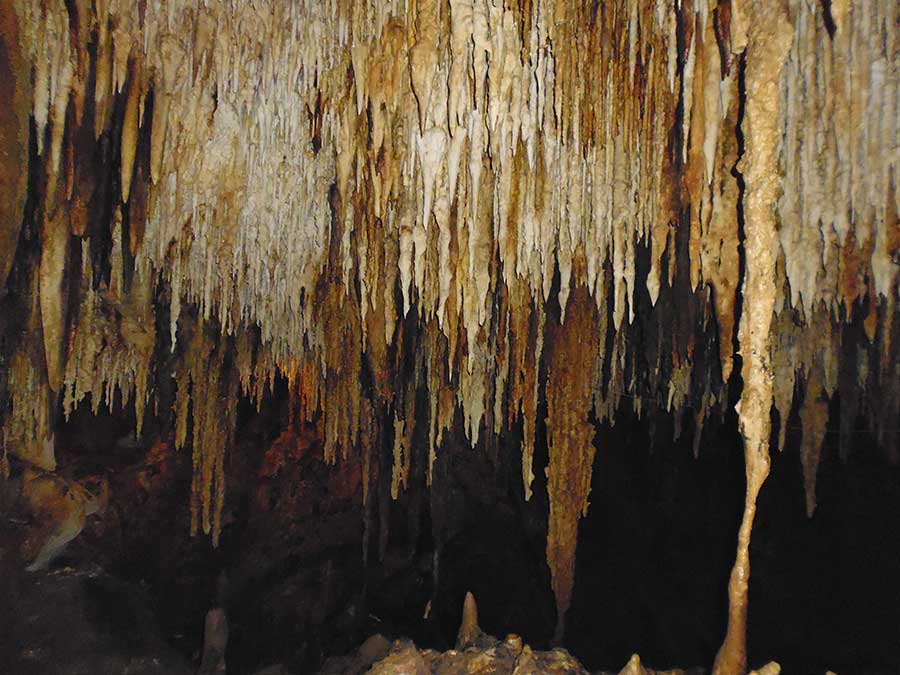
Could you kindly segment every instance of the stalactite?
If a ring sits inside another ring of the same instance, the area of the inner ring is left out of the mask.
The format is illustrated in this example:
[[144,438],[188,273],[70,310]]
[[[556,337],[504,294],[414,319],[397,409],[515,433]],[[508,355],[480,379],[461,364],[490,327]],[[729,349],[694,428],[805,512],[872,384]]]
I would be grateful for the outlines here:
[[96,288],[93,275],[90,239],[81,241],[81,269],[79,293],[80,300],[69,336],[68,355],[65,366],[62,403],[64,413],[68,417],[83,399],[90,393],[92,410],[96,415],[104,401],[111,411],[115,401],[116,389],[120,393],[123,406],[133,399],[137,425],[136,434],[140,435],[149,394],[149,382],[156,340],[155,321],[151,305],[152,289],[148,280],[136,276],[128,296],[116,298],[103,284]]
[[28,162],[28,110],[32,102],[31,79],[28,64],[20,44],[19,19],[11,4],[5,4],[0,10],[0,100],[4,101],[0,115],[0,145],[3,149],[3,155],[0,161],[0,288],[4,287],[14,260],[25,205],[28,173],[24,169]]
[[[423,318],[436,317],[454,350],[460,321],[470,344],[494,311],[486,301],[494,255],[517,306],[546,297],[556,265],[561,275],[560,302],[565,313],[570,282],[586,281],[602,311],[605,301],[603,262],[611,261],[614,325],[633,315],[634,242],[646,240],[652,252],[647,287],[655,301],[678,205],[667,135],[676,123],[675,92],[683,91],[682,146],[686,198],[691,204],[689,260],[692,286],[702,280],[713,287],[723,376],[728,378],[735,288],[737,187],[730,170],[736,156],[737,77],[734,60],[716,44],[715,15],[702,3],[679,14],[666,5],[644,8],[624,2],[605,4],[596,16],[576,7],[489,8],[464,2],[420,4],[409,25],[385,8],[350,12],[347,30],[334,30],[339,15],[326,5],[275,9],[259,27],[243,21],[238,7],[190,11],[180,4],[151,5],[140,18],[127,2],[77,8],[79,36],[87,24],[96,25],[95,133],[105,133],[113,106],[123,106],[119,185],[124,196],[131,191],[136,135],[148,90],[153,91],[146,225],[130,245],[141,270],[160,270],[173,287],[172,326],[184,301],[198,304],[204,317],[216,314],[224,330],[246,321],[257,323],[278,364],[309,348],[324,354],[326,334],[313,328],[312,302],[297,302],[298,295],[312,297],[331,235],[324,189],[337,176],[341,280],[347,289],[354,265],[360,269],[360,290],[374,293],[358,307],[365,326],[373,312],[383,315],[382,332],[389,343],[395,321],[392,280],[399,274],[405,307],[418,297]],[[821,16],[800,5],[791,11],[800,17],[781,91],[830,130],[843,113],[857,116],[867,137],[897,138],[891,116],[895,75],[880,65],[894,41],[865,48],[868,67],[852,70],[852,77],[883,78],[886,93],[859,110],[832,105],[831,87],[805,87],[803,79],[822,71],[815,82],[841,82],[842,40],[864,44],[863,31],[890,24],[893,7],[846,11],[846,34],[831,47],[821,39]],[[70,95],[77,103],[87,80],[85,45],[72,43],[63,6],[48,0],[39,6],[17,5],[25,27],[23,43],[36,64],[35,119],[56,138],[62,138],[59,111]],[[789,196],[805,193],[802,163],[829,150],[802,129],[797,107],[784,108],[783,124],[790,153],[783,160],[798,189],[786,192],[779,206],[789,220],[795,209]],[[881,208],[862,243],[875,242],[879,294],[890,288],[892,244],[889,210]],[[893,174],[878,147],[868,143],[858,160],[878,167],[871,180],[850,189],[892,195]],[[471,377],[461,403],[474,441],[484,401]],[[794,299],[807,296],[795,270],[797,263],[790,226],[781,232]],[[572,279],[571,256],[579,244],[589,244],[584,279]],[[325,35],[351,48],[346,60],[326,45]],[[676,25],[683,22],[685,55],[677,55]],[[505,373],[505,360],[481,369],[482,376]],[[192,28],[190,44],[171,31],[172,24]],[[572,57],[573,50],[599,55],[587,63]],[[301,150],[290,156],[270,151],[288,144]],[[345,92],[345,67],[352,67],[352,92]],[[573,25],[587,26],[572,39],[565,32]],[[299,187],[289,196],[278,187],[288,182]],[[515,12],[529,12],[526,32]],[[840,138],[835,151],[857,146]],[[290,103],[299,93],[304,115]],[[827,270],[829,251],[823,248],[821,269]],[[376,348],[364,328],[366,350]],[[654,115],[641,112],[652,100]],[[131,36],[143,24],[142,40]]]
[[815,364],[808,374],[804,399],[800,413],[803,436],[801,450],[807,516],[812,517],[816,507],[816,479],[828,418],[828,402],[823,389],[821,369],[820,364]]
[[403,411],[395,411],[393,427],[393,462],[391,476],[391,497],[395,500],[399,497],[401,486],[404,491],[409,487],[409,481],[413,449],[412,444],[416,421],[416,383],[413,377],[407,387],[403,398],[404,406]]
[[747,43],[745,79],[747,92],[744,119],[745,153],[738,164],[746,185],[743,206],[745,226],[745,273],[742,286],[743,306],[738,337],[742,359],[743,388],[738,406],[739,424],[744,443],[747,481],[744,512],[739,531],[736,558],[729,582],[729,616],[726,636],[716,658],[713,670],[714,675],[738,675],[746,671],[746,623],[749,574],[749,546],[758,493],[769,472],[770,413],[773,403],[773,378],[770,335],[777,294],[775,271],[776,216],[773,209],[779,188],[777,157],[780,121],[778,90],[779,77],[789,51],[792,29],[788,16],[761,0],[756,0],[748,6],[750,25],[732,24],[732,44]]
[[[739,194],[738,182],[732,172],[739,155],[738,141],[736,133],[739,103],[736,59],[732,58],[727,65],[729,72],[720,83],[707,82],[707,88],[718,89],[719,96],[710,97],[717,103],[705,112],[707,128],[703,139],[704,187],[697,215],[701,227],[700,264],[703,279],[712,287],[715,316],[718,328],[718,343],[723,383],[727,382],[732,372],[735,305],[739,276],[739,243],[737,213]],[[721,66],[716,54],[718,48],[714,43],[709,67],[711,71]],[[710,145],[716,157],[710,162]]]
[[[332,282],[321,305],[325,336],[324,341],[325,347],[323,372],[325,376],[323,409],[325,420],[325,460],[334,464],[338,458],[346,459],[350,451],[356,446],[360,421],[360,390],[359,385],[361,362],[361,345],[360,326],[356,318],[359,314],[354,301],[344,294],[343,286]],[[312,380],[316,377],[311,374],[308,379]],[[349,315],[353,320],[346,320]]]
[[190,501],[191,521],[191,534],[195,535],[201,528],[205,534],[211,534],[213,545],[217,546],[221,529],[221,518],[225,495],[224,457],[233,440],[239,378],[225,358],[229,348],[227,338],[216,340],[211,329],[199,322],[192,329],[193,335],[179,366],[176,447],[182,447],[186,440],[189,409],[191,422],[193,476]]
[[[872,261],[870,282],[879,296],[889,298],[898,267],[888,261],[896,251],[896,220],[892,224],[887,212],[899,202],[889,205],[885,198],[896,184],[896,174],[890,169],[896,162],[884,145],[896,146],[900,132],[895,58],[900,40],[896,27],[900,12],[895,3],[846,4],[833,39],[828,37],[824,14],[818,7],[797,1],[789,3],[795,31],[781,86],[784,144],[782,159],[784,187],[778,206],[781,223],[779,234],[791,288],[791,304],[809,312],[821,298],[831,303],[842,301],[848,310],[864,288],[864,278],[869,275],[867,261]],[[852,233],[854,243],[847,245],[847,239]]]
[[4,454],[10,452],[27,462],[47,471],[53,471],[56,467],[55,445],[53,431],[54,398],[47,381],[45,363],[40,335],[39,279],[35,273],[30,280],[28,298],[30,306],[23,307],[28,313],[21,340],[9,363],[7,375],[7,387],[10,393],[11,409],[6,412],[2,429]]
[[569,300],[571,306],[565,324],[553,327],[548,366],[547,397],[548,412],[547,425],[549,453],[547,475],[550,510],[547,541],[547,555],[557,607],[556,642],[562,641],[566,613],[569,607],[574,581],[575,556],[579,518],[587,514],[595,449],[593,445],[594,428],[589,419],[593,401],[593,389],[595,382],[594,362],[597,320],[595,305],[584,288],[579,286],[572,293]]
[[141,84],[138,73],[133,70],[128,91],[121,134],[120,155],[120,186],[122,203],[127,203],[129,199],[136,152],[138,129],[140,119],[139,108],[139,102],[141,95]]
[[68,211],[56,207],[54,215],[45,214],[41,236],[41,257],[39,269],[39,296],[40,300],[44,349],[49,384],[54,393],[60,390],[64,365],[65,334],[66,326],[67,290],[64,286],[69,240],[69,229]]

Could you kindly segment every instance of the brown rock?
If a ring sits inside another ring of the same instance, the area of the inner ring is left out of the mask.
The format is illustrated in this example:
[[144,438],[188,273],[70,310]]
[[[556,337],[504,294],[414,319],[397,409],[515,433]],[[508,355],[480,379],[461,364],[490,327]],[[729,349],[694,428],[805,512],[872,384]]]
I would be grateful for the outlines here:
[[377,663],[368,671],[369,675],[430,675],[430,671],[412,642],[396,641],[391,653],[386,657]]

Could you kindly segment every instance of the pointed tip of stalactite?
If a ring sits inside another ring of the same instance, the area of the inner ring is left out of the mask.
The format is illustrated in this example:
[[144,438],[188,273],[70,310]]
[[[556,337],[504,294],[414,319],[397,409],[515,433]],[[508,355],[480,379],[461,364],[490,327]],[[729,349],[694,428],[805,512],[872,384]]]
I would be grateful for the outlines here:
[[471,592],[467,592],[464,600],[461,624],[458,633],[456,644],[456,649],[462,650],[474,645],[476,641],[481,634],[481,630],[478,623],[478,613],[475,598]]
[[806,515],[808,519],[812,519],[815,513],[817,506],[817,502],[816,497],[814,491],[811,495],[808,491],[805,496],[806,506]]

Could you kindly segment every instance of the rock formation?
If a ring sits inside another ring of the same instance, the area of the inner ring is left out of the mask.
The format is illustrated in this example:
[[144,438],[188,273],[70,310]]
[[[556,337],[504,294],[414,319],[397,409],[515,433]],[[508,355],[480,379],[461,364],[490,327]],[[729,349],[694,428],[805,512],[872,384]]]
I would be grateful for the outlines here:
[[[888,459],[899,462],[900,365],[898,297],[900,274],[900,5],[894,0],[810,2],[803,0],[618,0],[596,3],[543,0],[271,0],[194,3],[186,0],[10,0],[0,10],[0,379],[1,471],[8,476],[11,457],[48,472],[56,469],[55,431],[81,406],[127,411],[139,437],[147,414],[165,419],[177,449],[191,456],[190,530],[220,542],[240,402],[263,406],[281,377],[288,383],[291,421],[321,425],[326,463],[358,466],[368,534],[371,487],[389,471],[392,497],[407,490],[417,451],[428,456],[428,484],[446,433],[459,418],[473,449],[520,430],[523,498],[533,495],[536,446],[546,443],[549,514],[546,549],[561,641],[572,596],[579,520],[588,512],[595,454],[604,450],[595,428],[627,407],[639,415],[691,417],[697,453],[705,421],[727,413],[730,385],[740,391],[739,422],[745,445],[747,493],[731,581],[727,635],[715,667],[717,675],[744,674],[749,548],[756,500],[769,471],[770,437],[784,446],[789,414],[798,404],[807,512],[815,511],[817,471],[830,411],[843,439],[863,420]],[[383,449],[391,450],[391,467],[379,467]]]

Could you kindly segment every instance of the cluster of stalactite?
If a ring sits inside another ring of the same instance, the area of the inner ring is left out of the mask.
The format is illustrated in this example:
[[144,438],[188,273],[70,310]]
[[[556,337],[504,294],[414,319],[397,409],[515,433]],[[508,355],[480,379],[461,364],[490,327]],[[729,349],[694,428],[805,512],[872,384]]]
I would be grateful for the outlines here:
[[[133,404],[139,433],[145,407],[159,403],[156,383],[175,374],[176,439],[194,448],[193,525],[218,537],[224,493],[224,456],[232,440],[239,396],[262,400],[278,372],[288,379],[298,415],[323,418],[328,461],[393,441],[395,495],[407,484],[414,426],[426,424],[431,463],[458,412],[471,442],[521,423],[523,493],[531,497],[539,399],[548,404],[550,527],[547,550],[561,615],[569,600],[578,517],[587,509],[594,448],[589,418],[611,421],[620,405],[692,417],[697,451],[705,418],[723,411],[738,345],[743,364],[742,431],[759,456],[768,455],[768,413],[776,407],[782,447],[791,410],[798,404],[808,510],[815,509],[815,476],[832,401],[840,397],[840,433],[854,433],[862,417],[896,458],[900,365],[894,334],[900,265],[900,6],[893,0],[817,3],[800,0],[620,0],[598,3],[539,0],[266,0],[247,2],[15,0],[2,14],[0,142],[0,278],[20,319],[3,337],[3,450],[52,469],[54,411],[69,412],[89,394],[92,405]],[[771,63],[766,40],[777,34],[781,58]],[[780,26],[766,34],[764,20],[777,5]]]

